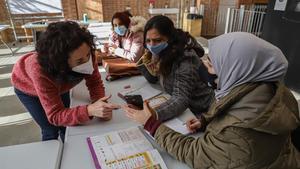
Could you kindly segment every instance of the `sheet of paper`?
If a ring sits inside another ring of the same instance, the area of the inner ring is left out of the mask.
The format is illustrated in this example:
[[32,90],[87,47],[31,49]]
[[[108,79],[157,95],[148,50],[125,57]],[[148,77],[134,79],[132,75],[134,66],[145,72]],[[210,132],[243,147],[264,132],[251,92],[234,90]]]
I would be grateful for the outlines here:
[[184,124],[186,123],[182,121],[177,118],[174,118],[165,122],[164,123],[166,126],[174,130],[175,131],[184,135],[186,135],[190,134],[190,131],[188,130],[186,125]]
[[285,11],[286,6],[287,4],[287,0],[276,0],[274,8],[274,10]]
[[133,156],[136,154],[145,152],[153,149],[151,144],[146,138],[140,129],[136,127],[127,129],[116,131],[97,136],[89,137],[87,139],[88,145],[90,149],[93,159],[95,163],[96,169],[101,169],[106,168],[112,164],[117,160],[118,161]]
[[146,83],[142,86],[137,88],[132,89],[128,89],[124,91],[120,92],[120,94],[124,96],[125,95],[141,95],[144,101],[156,96],[162,93],[162,91],[154,88],[148,83]]
[[153,149],[152,145],[146,138],[140,129],[136,127],[127,129],[121,130],[87,138],[88,144],[92,154],[95,163],[96,169],[127,169],[131,168],[142,169],[167,169],[165,164],[158,151]]
[[138,140],[140,141],[135,141],[130,143],[124,144],[120,144],[106,147],[96,146],[95,152],[96,152],[99,163],[100,164],[106,164],[106,165],[116,160],[117,159],[123,159],[138,153],[141,153],[153,149],[152,145],[147,141],[143,140]]
[[155,165],[149,165],[148,167],[142,168],[145,169],[167,169],[167,167],[158,151],[156,150],[152,150],[147,153],[151,154],[152,159],[152,163]]
[[118,144],[127,143],[137,140],[146,140],[145,136],[143,134],[140,130],[139,128],[133,127],[135,128],[131,128],[123,130],[116,131],[104,134],[105,135],[101,135],[90,137],[91,141],[92,141],[96,144],[95,145],[104,147],[105,146],[110,146]]
[[140,153],[118,160],[112,161],[108,163],[107,162],[107,167],[104,167],[104,169],[130,169],[128,168],[137,169],[167,169],[166,165],[165,164],[158,151],[156,150],[150,150],[152,151],[148,151],[141,153]]

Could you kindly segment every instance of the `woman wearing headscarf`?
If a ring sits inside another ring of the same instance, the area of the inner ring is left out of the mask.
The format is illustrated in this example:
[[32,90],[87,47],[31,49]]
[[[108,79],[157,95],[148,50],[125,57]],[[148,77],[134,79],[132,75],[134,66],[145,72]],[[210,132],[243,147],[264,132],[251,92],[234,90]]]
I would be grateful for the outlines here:
[[[282,169],[293,169],[300,168],[300,154],[291,143],[290,134],[299,124],[299,112],[297,102],[291,93],[281,82],[287,70],[288,64],[282,52],[278,48],[267,42],[253,35],[246,33],[237,32],[222,35],[209,41],[209,55],[211,67],[208,67],[210,72],[215,72],[218,77],[217,89],[215,91],[215,100],[207,113],[203,113],[204,119],[197,122],[203,126],[205,121],[208,124],[202,137],[196,138],[184,136],[161,124],[151,112],[151,110],[145,102],[144,106],[147,111],[140,111],[124,107],[128,117],[144,125],[144,128],[150,132],[154,137],[157,143],[173,156],[177,159],[188,164],[191,168],[238,168],[259,169],[263,168]],[[143,114],[140,112],[148,112]]]

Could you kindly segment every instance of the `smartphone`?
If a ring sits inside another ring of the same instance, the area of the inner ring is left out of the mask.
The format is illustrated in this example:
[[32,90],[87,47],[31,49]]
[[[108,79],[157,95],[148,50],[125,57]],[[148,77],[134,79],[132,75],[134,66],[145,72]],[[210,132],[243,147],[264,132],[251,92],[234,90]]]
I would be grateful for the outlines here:
[[133,106],[137,109],[138,109],[142,110],[143,108],[143,99],[141,95],[126,95],[125,94],[124,99],[126,102],[128,104]]

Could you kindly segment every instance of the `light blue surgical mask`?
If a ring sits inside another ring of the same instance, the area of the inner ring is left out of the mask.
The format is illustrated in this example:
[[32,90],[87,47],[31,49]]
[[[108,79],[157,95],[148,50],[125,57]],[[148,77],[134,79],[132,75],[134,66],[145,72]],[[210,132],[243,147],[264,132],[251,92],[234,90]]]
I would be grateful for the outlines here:
[[123,25],[119,26],[116,26],[114,29],[115,33],[116,33],[121,36],[124,36],[127,30],[127,28]]
[[156,45],[148,45],[147,43],[147,47],[152,54],[158,56],[159,53],[163,50],[168,47],[168,43],[167,42],[163,42],[161,43],[160,43]]

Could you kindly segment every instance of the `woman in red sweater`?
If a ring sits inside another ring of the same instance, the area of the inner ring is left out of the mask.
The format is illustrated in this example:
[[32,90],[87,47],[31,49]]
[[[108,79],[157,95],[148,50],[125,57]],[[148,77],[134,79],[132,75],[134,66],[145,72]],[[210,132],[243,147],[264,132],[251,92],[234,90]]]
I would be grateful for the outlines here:
[[[98,69],[94,54],[95,46],[93,42],[93,37],[86,29],[82,28],[75,22],[68,21],[66,22],[58,22],[49,24],[46,31],[42,34],[36,45],[36,52],[31,52],[20,58],[14,66],[12,73],[12,83],[15,88],[15,92],[20,100],[41,128],[43,141],[53,139],[57,139],[59,134],[64,141],[65,127],[84,123],[90,120],[93,116],[98,117],[104,120],[110,120],[113,110],[119,108],[119,106],[106,102],[109,97],[105,97],[104,87]],[[89,91],[92,104],[69,108],[70,103],[69,90],[83,80],[84,78]]]

